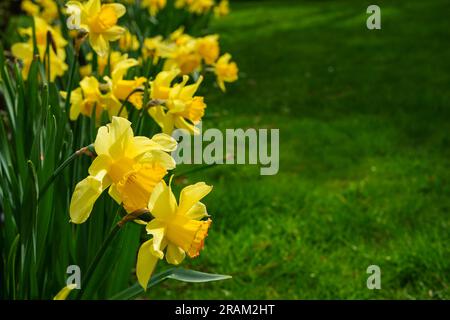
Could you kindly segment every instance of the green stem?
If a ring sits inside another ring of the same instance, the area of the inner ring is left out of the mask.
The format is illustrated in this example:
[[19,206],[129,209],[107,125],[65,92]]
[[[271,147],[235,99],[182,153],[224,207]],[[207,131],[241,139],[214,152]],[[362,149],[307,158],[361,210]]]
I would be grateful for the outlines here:
[[56,178],[61,172],[63,170],[79,155],[78,151],[74,153],[68,158],[57,168],[46,182],[41,189],[39,193],[39,200],[41,200],[43,196],[54,181]]
[[[109,245],[116,235],[120,229],[120,228],[119,224],[115,224],[100,248],[97,252],[92,262],[89,266],[85,277],[81,279],[83,280],[81,282],[84,288],[88,288],[88,286],[89,282],[93,275],[96,268],[103,256],[105,252]],[[77,294],[76,297],[77,301],[81,296],[82,292],[81,293],[81,289]]]
[[139,92],[144,92],[144,90],[140,88],[137,88],[135,89],[129,93],[125,100],[124,100],[118,113],[117,116],[121,116],[120,115],[122,112],[125,106],[125,103],[128,102],[129,99],[134,93]]
[[71,64],[69,78],[67,88],[67,95],[65,103],[65,110],[68,112],[70,104],[70,100],[71,96],[73,79],[74,78],[76,66],[78,62],[79,53],[77,52],[75,55],[73,60]]
[[39,200],[41,200],[43,196],[59,174],[78,156],[82,154],[89,154],[92,152],[88,149],[93,145],[90,145],[90,146],[82,148],[71,155],[56,169],[50,177],[44,184],[42,188],[40,189],[39,194]]

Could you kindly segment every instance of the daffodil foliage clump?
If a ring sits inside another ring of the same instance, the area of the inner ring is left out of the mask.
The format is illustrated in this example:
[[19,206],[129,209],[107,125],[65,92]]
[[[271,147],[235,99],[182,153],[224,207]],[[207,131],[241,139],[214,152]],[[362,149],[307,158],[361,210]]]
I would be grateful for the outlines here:
[[94,0],[83,1],[24,0],[21,4],[22,16],[10,18],[16,28],[0,51],[0,176],[0,292],[1,298],[18,299],[91,299],[104,298],[131,299],[143,294],[145,290],[167,278],[193,282],[221,280],[228,277],[178,268],[184,259],[197,257],[203,248],[213,219],[203,201],[213,187],[202,181],[180,186],[175,161],[170,154],[178,147],[171,135],[176,128],[183,129],[193,135],[199,134],[197,125],[205,114],[206,98],[198,94],[199,86],[224,91],[228,85],[238,79],[238,69],[230,54],[221,52],[218,34],[207,34],[209,19],[229,14],[228,1],[198,0],[182,1],[150,0],[117,2]]

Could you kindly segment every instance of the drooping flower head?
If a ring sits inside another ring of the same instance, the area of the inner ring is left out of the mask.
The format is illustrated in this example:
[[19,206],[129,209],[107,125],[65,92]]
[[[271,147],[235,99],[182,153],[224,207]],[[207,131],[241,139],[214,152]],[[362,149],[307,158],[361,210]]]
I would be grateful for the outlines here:
[[112,123],[99,128],[94,146],[97,155],[89,169],[89,176],[77,184],[72,196],[70,207],[71,222],[79,224],[87,220],[97,199],[105,189],[109,188],[109,194],[117,203],[121,203],[128,213],[147,207],[150,196],[155,186],[160,182],[167,172],[175,167],[175,160],[167,153],[176,149],[176,141],[171,137],[164,134],[157,134],[150,139],[142,136],[134,136],[131,127],[131,123],[126,119],[119,117],[112,117]]
[[145,242],[139,249],[136,268],[136,273],[140,284],[145,289],[158,260],[165,257],[168,263],[176,265],[180,264],[184,259],[187,253],[190,258],[197,257],[204,245],[204,241],[207,235],[211,223],[210,219],[204,220],[208,215],[205,205],[199,201],[208,194],[213,188],[201,182],[186,187],[181,191],[179,203],[178,205],[171,188],[162,181],[154,189],[149,201],[148,208],[151,213],[155,218],[146,225],[146,230],[148,234],[152,235],[152,239]]
[[66,5],[68,11],[71,15],[70,20],[72,25],[70,27],[75,29],[84,30],[89,33],[89,41],[94,51],[100,56],[105,56],[108,52],[110,47],[109,42],[118,40],[125,32],[125,29],[117,25],[118,19],[126,13],[126,9],[124,5],[116,3],[104,4],[102,5],[100,0],[88,0],[85,4],[78,1],[69,1]]

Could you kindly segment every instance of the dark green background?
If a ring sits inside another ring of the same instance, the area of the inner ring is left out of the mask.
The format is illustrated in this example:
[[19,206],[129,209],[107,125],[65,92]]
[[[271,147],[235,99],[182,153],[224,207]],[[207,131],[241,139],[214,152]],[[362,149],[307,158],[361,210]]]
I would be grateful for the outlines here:
[[[450,205],[450,110],[450,44],[449,2],[445,0],[425,1],[377,1],[382,13],[382,30],[370,31],[366,27],[368,1],[324,1],[233,1],[231,15],[214,23],[211,31],[220,33],[223,50],[231,52],[240,67],[240,81],[229,86],[226,94],[206,92],[208,107],[204,126],[224,128],[280,128],[280,173],[275,176],[260,176],[258,166],[221,166],[191,177],[189,182],[204,180],[214,185],[214,192],[204,199],[214,220],[205,248],[200,257],[185,265],[199,270],[233,275],[233,280],[207,284],[188,284],[169,281],[150,291],[149,296],[154,299],[178,298],[229,299],[373,299],[450,299],[449,209]],[[373,264],[379,265],[382,273],[382,289],[373,291],[366,289],[367,267]]]

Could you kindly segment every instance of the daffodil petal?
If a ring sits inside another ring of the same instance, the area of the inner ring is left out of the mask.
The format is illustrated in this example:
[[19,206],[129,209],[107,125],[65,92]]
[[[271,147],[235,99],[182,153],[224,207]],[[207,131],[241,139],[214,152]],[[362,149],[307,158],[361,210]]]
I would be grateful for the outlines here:
[[166,185],[164,181],[162,181],[157,185],[156,185],[150,197],[148,208],[152,214],[156,218],[162,218],[167,217],[176,213],[177,207],[176,200],[171,190],[171,188]]
[[203,203],[199,202],[197,202],[186,212],[185,216],[189,218],[190,219],[196,220],[200,220],[203,218],[208,216],[207,210],[205,205]]
[[88,218],[91,212],[95,202],[99,196],[100,196],[104,189],[102,184],[102,180],[92,176],[88,176],[77,184],[73,193],[70,205],[70,212],[71,222],[78,224],[85,222]]
[[185,187],[181,192],[180,197],[180,201],[178,211],[179,214],[185,214],[198,202],[204,197],[212,190],[212,186],[207,185],[203,182],[199,182],[195,184]]
[[175,265],[177,265],[181,263],[184,259],[185,258],[185,254],[184,250],[177,246],[169,243],[167,247],[166,255],[166,259],[168,263]]
[[90,176],[96,176],[102,171],[107,171],[112,162],[112,160],[108,155],[104,154],[99,154],[94,160],[91,164],[88,170]]
[[176,163],[173,157],[163,151],[159,150],[153,150],[151,151],[146,153],[139,161],[141,163],[149,162],[150,163],[154,163],[159,165],[167,170],[171,170],[175,168],[176,167]]
[[138,281],[144,290],[146,291],[147,285],[154,270],[159,259],[159,258],[152,254],[151,248],[153,247],[153,239],[150,239],[142,244],[138,252],[137,262],[136,267],[136,273]]
[[164,254],[162,251],[162,244],[164,239],[165,231],[166,224],[158,219],[154,219],[147,224],[146,229],[147,233],[152,235],[153,237],[153,246],[154,254],[160,259],[164,258]]

